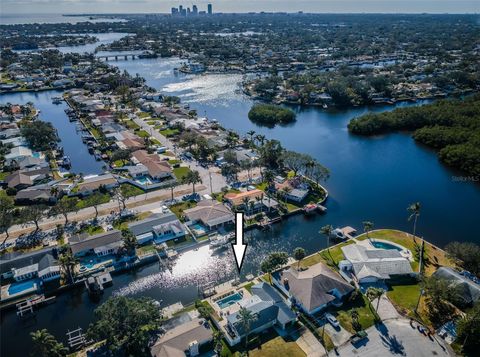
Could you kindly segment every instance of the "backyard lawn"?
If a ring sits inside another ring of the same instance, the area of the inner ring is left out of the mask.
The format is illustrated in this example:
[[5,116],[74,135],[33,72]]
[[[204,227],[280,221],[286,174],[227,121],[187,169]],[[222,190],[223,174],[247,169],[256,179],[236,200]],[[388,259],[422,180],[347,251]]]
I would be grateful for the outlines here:
[[302,349],[298,346],[296,342],[292,341],[286,341],[281,337],[279,336],[266,342],[257,348],[253,349],[249,351],[249,355],[255,357],[281,357],[285,356],[294,357],[302,357],[306,356]]
[[160,135],[161,134],[166,137],[170,137],[178,134],[179,132],[179,130],[177,129],[168,129],[160,131]]
[[175,176],[178,180],[182,180],[183,177],[187,175],[190,171],[191,170],[187,167],[176,167],[178,168],[173,168],[173,172]]
[[[330,248],[329,252],[325,249],[306,258],[302,260],[300,266],[303,267],[308,267],[320,262],[324,263],[330,266],[336,268],[339,261],[343,259],[343,254],[341,250],[341,247],[351,244],[353,244],[353,241],[348,241],[336,245]],[[318,239],[323,239],[320,235]]]
[[421,289],[419,284],[413,284],[411,285],[395,285],[389,286],[389,290],[387,292],[387,296],[392,303],[401,314],[413,317],[420,317],[423,322],[427,324],[430,324],[427,313],[424,296],[421,298],[418,310],[418,315],[415,315],[414,311],[417,304]]
[[141,130],[137,132],[136,131],[136,135],[142,138],[150,137],[150,135],[147,131],[143,130]]

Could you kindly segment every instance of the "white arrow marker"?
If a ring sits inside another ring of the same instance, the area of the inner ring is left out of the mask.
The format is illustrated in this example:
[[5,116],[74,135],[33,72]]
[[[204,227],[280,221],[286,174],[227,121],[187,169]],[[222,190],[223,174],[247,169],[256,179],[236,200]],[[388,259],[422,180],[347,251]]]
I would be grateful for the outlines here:
[[235,243],[232,243],[233,252],[235,257],[237,268],[240,275],[241,268],[243,263],[246,250],[248,244],[244,244],[243,237],[244,239],[243,224],[243,213],[236,213],[235,222],[236,229],[235,232]]

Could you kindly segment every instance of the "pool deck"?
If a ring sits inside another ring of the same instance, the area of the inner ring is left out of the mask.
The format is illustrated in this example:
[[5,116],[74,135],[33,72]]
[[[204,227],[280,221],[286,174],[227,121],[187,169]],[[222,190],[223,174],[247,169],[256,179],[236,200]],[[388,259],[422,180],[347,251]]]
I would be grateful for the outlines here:
[[[399,244],[389,241],[375,238],[372,242],[378,242],[397,247],[401,249],[400,254],[405,258],[406,258],[413,263],[414,259],[412,252],[410,250]],[[364,246],[370,249],[377,249],[381,250],[383,248],[379,248],[375,247],[369,239],[365,239],[367,240],[360,240],[362,241],[355,240],[357,244]]]
[[10,293],[9,290],[12,284],[1,286],[0,297],[0,301],[3,302],[18,298],[23,296],[35,294],[38,291],[39,287],[37,283],[34,283],[32,287],[27,289],[25,289],[16,293]]
[[[230,284],[230,288],[224,287],[227,289],[218,291],[216,294],[206,299],[205,299],[213,308],[217,314],[223,320],[218,321],[219,325],[223,327],[227,324],[227,320],[225,317],[236,312],[240,310],[240,303],[247,300],[253,296],[245,288],[241,287],[237,287],[232,290],[232,286]],[[217,303],[218,300],[239,292],[243,295],[241,300],[235,302],[231,305],[221,308]]]

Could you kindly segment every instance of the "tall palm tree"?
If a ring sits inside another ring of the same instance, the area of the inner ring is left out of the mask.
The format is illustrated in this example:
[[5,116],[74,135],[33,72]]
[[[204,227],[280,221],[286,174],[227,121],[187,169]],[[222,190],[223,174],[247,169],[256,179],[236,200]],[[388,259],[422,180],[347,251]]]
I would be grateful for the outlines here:
[[266,137],[264,135],[258,134],[257,136],[256,134],[256,138],[255,136],[257,142],[262,146],[265,144]]
[[247,350],[248,348],[248,341],[252,323],[257,320],[257,316],[251,311],[245,308],[246,307],[241,307],[238,313],[240,322],[245,332],[245,346]]
[[186,176],[183,177],[182,182],[186,184],[192,184],[193,193],[195,194],[195,186],[197,183],[201,183],[203,182],[202,180],[199,172],[195,170],[191,171],[189,171]]
[[332,234],[333,230],[333,226],[331,225],[326,225],[321,228],[319,233],[320,233],[326,236],[327,238],[327,251],[332,259],[333,260],[329,249],[330,247],[330,238]]
[[407,210],[410,214],[408,218],[408,221],[411,221],[413,218],[414,223],[413,224],[413,238],[415,241],[416,234],[416,230],[417,220],[420,214],[421,209],[421,205],[420,202],[416,202],[411,204],[407,207]]
[[248,197],[244,197],[243,199],[242,197],[242,204],[243,204],[246,215],[247,217],[249,214],[249,205],[250,199]]
[[371,302],[376,299],[378,299],[377,302],[375,310],[375,312],[378,312],[378,308],[381,296],[385,293],[384,289],[372,287],[369,287],[366,292],[365,294],[369,300]]
[[305,163],[305,176],[311,179],[310,177],[311,171],[315,166],[316,165],[316,161],[313,159]]
[[133,255],[134,252],[137,245],[137,241],[136,236],[128,229],[124,229],[126,230],[122,230],[122,232],[123,246],[129,255]]
[[252,144],[253,142],[253,138],[256,132],[253,130],[251,130],[247,132],[247,135],[251,138],[249,139]]
[[365,221],[363,222],[362,222],[364,230],[364,231],[367,235],[367,239],[370,239],[369,234],[369,232],[373,229],[374,225],[373,222],[369,221]]
[[68,276],[70,283],[74,282],[75,271],[75,267],[79,262],[78,258],[74,256],[70,248],[67,248],[64,252],[60,254],[58,260],[63,270],[66,274]]
[[294,257],[297,261],[297,271],[300,267],[300,264],[302,259],[305,258],[306,254],[305,249],[301,247],[296,247],[293,254]]

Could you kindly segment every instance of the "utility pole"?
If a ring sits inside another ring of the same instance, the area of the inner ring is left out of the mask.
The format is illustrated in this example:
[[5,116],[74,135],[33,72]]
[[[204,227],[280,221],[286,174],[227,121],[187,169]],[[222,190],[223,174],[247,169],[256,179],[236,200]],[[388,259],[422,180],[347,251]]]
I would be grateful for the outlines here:
[[210,186],[212,199],[213,199],[213,191],[212,180],[212,176],[210,170],[209,173]]

